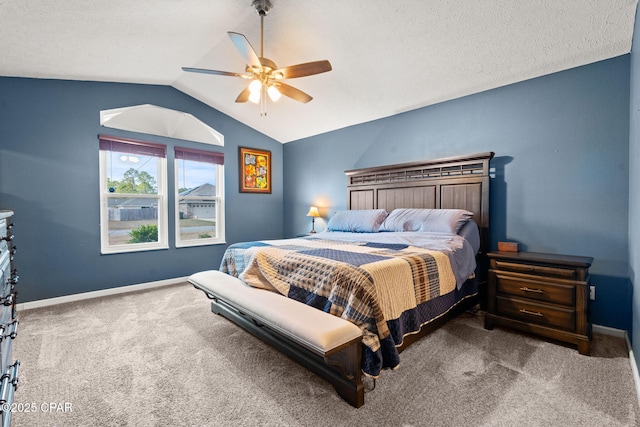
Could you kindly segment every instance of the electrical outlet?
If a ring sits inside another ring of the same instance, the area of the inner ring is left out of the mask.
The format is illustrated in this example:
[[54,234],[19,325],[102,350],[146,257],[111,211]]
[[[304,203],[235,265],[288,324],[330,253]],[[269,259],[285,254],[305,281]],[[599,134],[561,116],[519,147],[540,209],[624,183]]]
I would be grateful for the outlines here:
[[590,291],[589,296],[590,300],[595,300],[595,294],[596,288],[595,290],[595,285],[591,285],[589,288]]

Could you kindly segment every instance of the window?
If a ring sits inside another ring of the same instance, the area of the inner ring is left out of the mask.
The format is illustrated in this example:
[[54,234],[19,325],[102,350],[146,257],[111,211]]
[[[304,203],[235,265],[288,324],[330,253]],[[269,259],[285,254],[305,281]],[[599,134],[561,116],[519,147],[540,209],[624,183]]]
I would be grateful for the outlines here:
[[101,253],[104,254],[168,248],[167,229],[167,221],[166,146],[158,144],[99,135],[100,151],[100,181]]
[[224,243],[224,184],[223,180],[224,168],[224,155],[220,153],[175,147],[175,185],[176,199],[175,204],[176,216],[176,246],[181,247],[211,244]]

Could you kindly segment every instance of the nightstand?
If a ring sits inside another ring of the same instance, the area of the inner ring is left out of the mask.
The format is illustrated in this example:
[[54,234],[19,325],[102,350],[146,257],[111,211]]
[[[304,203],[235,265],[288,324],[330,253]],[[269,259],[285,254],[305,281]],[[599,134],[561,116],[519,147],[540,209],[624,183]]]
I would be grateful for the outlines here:
[[492,329],[495,325],[507,327],[576,345],[580,354],[590,355],[591,325],[588,320],[587,303],[589,276],[588,270],[594,259],[587,257],[527,252],[492,252],[487,254],[490,262],[488,278],[487,301],[487,312],[485,316],[485,329]]

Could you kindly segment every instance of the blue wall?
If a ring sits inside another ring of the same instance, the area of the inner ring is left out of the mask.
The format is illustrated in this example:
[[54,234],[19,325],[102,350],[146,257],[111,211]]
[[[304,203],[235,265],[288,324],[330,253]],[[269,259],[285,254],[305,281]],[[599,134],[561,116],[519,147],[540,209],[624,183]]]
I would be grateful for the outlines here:
[[[168,145],[169,199],[174,196],[172,185],[174,145],[223,151],[225,155],[226,235],[227,243],[260,238],[281,238],[283,228],[282,145],[273,140],[172,88],[163,86],[9,78],[0,78],[0,208],[15,210],[16,264],[20,274],[19,297],[20,302],[185,276],[200,270],[218,268],[225,245],[176,249],[174,244],[173,209],[169,210],[169,250],[100,256],[98,149],[97,135],[101,133],[159,142]],[[99,123],[99,110],[149,103],[191,113],[224,135],[226,147],[216,147],[173,139],[102,128]],[[238,145],[271,150],[273,155],[273,193],[269,195],[238,193]]]
[[[590,256],[595,258],[591,271],[597,289],[596,300],[591,305],[592,323],[629,330],[631,326],[631,289],[628,272],[629,76],[630,59],[627,55],[550,75],[286,144],[284,148],[284,230],[286,237],[309,230],[310,222],[305,216],[309,205],[319,205],[326,219],[337,210],[346,208],[346,178],[343,171],[350,169],[490,151],[495,151],[491,189],[491,242],[494,249],[502,239],[518,241],[524,250]],[[322,229],[325,221],[317,221],[318,228]]]
[[631,336],[636,363],[640,366],[640,224],[638,220],[640,216],[640,47],[640,28],[638,24],[640,17],[640,12],[637,10],[631,56],[631,84],[630,123],[629,158],[630,167],[629,184],[629,257],[630,263],[629,272],[633,287],[633,324]]

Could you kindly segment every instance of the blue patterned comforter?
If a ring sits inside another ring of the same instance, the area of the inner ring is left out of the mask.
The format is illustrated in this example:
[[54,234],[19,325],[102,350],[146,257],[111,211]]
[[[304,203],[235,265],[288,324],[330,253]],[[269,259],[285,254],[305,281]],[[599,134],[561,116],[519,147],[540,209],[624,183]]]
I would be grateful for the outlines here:
[[462,288],[461,282],[473,273],[476,264],[473,251],[466,241],[458,236],[438,235],[425,239],[424,232],[416,242],[414,238],[391,239],[386,235],[383,240],[363,235],[337,238],[336,233],[322,233],[317,237],[240,243],[229,246],[222,260],[220,270],[237,277],[252,286],[274,291],[354,323],[363,330],[363,373],[376,378],[383,369],[395,368],[399,363],[399,354],[395,346],[401,345],[404,336],[418,331],[422,325],[445,312],[458,300],[474,293],[476,289]]

